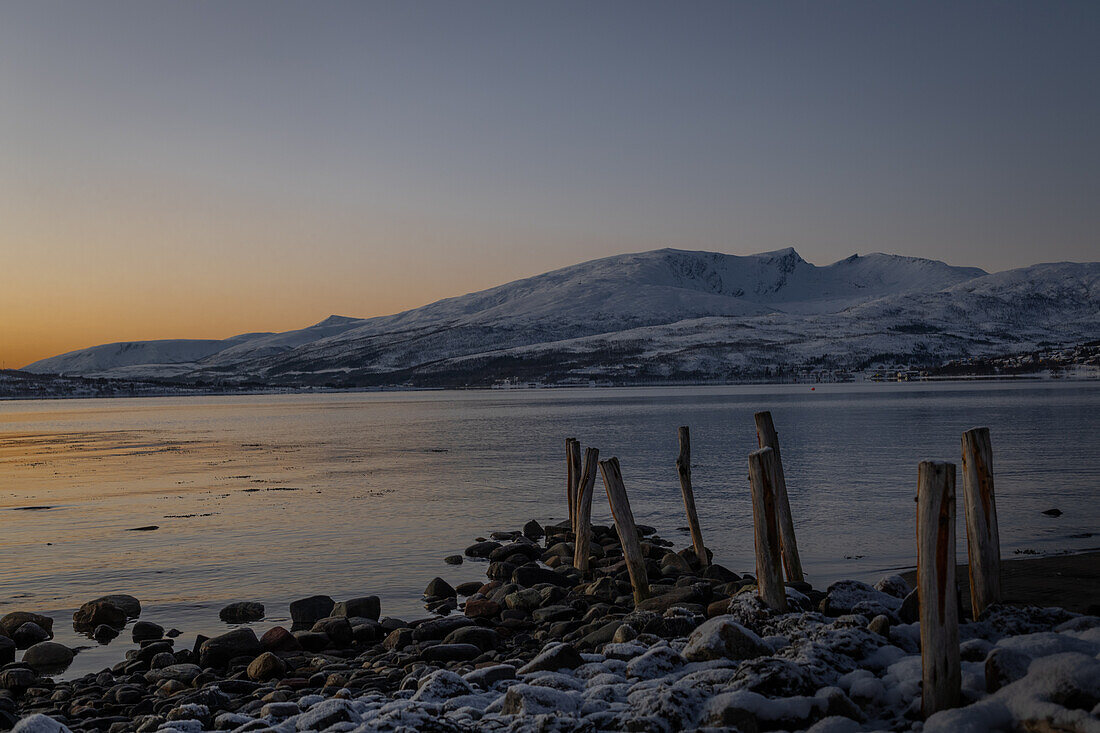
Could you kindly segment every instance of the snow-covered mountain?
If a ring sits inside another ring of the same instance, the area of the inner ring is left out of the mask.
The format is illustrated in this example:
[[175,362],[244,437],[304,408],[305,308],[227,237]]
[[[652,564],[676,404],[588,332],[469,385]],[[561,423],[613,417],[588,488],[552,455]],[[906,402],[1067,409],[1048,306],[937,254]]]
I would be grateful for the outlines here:
[[222,341],[173,341],[114,344],[73,352],[29,365],[27,371],[110,377],[258,381],[282,384],[484,384],[510,377],[556,381],[607,377],[621,380],[751,378],[802,367],[858,368],[879,361],[921,364],[1100,338],[1100,263],[1053,263],[993,274],[931,260],[883,254],[853,256],[822,268],[805,261],[792,249],[745,256],[665,249],[595,260],[389,316],[361,319],[334,316],[308,328],[278,334],[249,334]]

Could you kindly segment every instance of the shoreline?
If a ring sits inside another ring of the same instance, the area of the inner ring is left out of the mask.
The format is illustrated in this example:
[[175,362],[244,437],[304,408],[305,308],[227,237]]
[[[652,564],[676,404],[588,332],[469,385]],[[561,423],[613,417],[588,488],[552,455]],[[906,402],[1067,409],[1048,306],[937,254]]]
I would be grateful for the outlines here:
[[[559,730],[672,730],[688,719],[698,725],[801,729],[829,721],[853,731],[864,725],[906,731],[919,720],[919,690],[909,688],[918,637],[910,587],[902,576],[888,576],[874,585],[842,580],[823,590],[804,584],[787,584],[791,613],[779,614],[761,604],[752,574],[739,575],[715,563],[704,569],[690,549],[679,550],[649,527],[639,527],[654,595],[635,605],[615,528],[593,526],[592,575],[584,578],[572,566],[572,533],[562,525],[544,527],[531,520],[522,531],[496,532],[466,548],[463,562],[484,562],[487,579],[451,586],[437,577],[426,586],[424,617],[405,621],[384,616],[377,595],[341,601],[318,595],[290,604],[291,627],[275,626],[260,636],[243,624],[213,638],[169,637],[163,628],[139,620],[140,608],[117,619],[142,645],[112,667],[61,683],[15,661],[0,670],[0,723],[28,733],[66,729],[112,733],[224,730],[393,730],[405,728],[451,731],[536,729],[554,714]],[[988,657],[1005,641],[1026,633],[1080,635],[1100,653],[1100,619],[1061,610],[1005,606],[985,620],[962,624],[963,657],[984,658],[983,690],[963,689],[972,704],[950,715],[993,703],[998,688],[1027,687],[1028,672],[1015,669],[995,686],[990,682]],[[1004,561],[1008,592],[1036,581],[1033,593],[1049,593],[1045,581],[1093,579],[1099,551],[1080,554]],[[867,692],[863,679],[892,680],[892,695]],[[1074,597],[1064,581],[1060,599],[1079,607],[1093,602],[1091,593]],[[109,616],[113,612],[86,604],[81,613]],[[1052,576],[1052,561],[1064,574]],[[239,613],[257,613],[235,603]]]

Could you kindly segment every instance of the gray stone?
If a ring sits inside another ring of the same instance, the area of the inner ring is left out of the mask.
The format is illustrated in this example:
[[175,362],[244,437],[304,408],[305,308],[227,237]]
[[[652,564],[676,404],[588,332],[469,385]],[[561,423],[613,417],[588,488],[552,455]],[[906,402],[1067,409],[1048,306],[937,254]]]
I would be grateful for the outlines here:
[[287,669],[286,662],[272,652],[264,652],[253,660],[247,667],[247,674],[250,679],[260,682],[285,677]]
[[19,649],[26,649],[34,645],[48,640],[52,638],[51,634],[34,622],[26,622],[16,629],[11,638]]
[[360,617],[376,621],[380,618],[380,600],[378,596],[364,596],[350,599],[336,603],[332,611],[331,615],[335,617]]
[[428,598],[439,598],[456,597],[457,593],[453,587],[440,577],[435,577],[428,585],[423,595]]
[[218,668],[226,666],[230,660],[239,657],[255,657],[263,651],[254,631],[250,628],[239,628],[207,640],[200,645],[199,652],[199,664],[204,667],[213,667]]
[[147,621],[137,621],[132,628],[132,637],[135,643],[148,640],[155,640],[163,638],[164,634],[164,629],[160,625]]
[[725,615],[709,619],[692,632],[683,651],[683,657],[690,661],[695,662],[726,658],[735,660],[748,659],[772,653],[758,635],[740,624],[731,616]]
[[6,636],[0,635],[0,666],[14,661],[16,649],[16,645],[14,641]]
[[50,641],[43,641],[32,646],[25,651],[22,661],[36,671],[41,672],[59,672],[68,666],[72,661],[74,657],[73,651],[64,645]]
[[441,643],[426,648],[421,652],[421,656],[425,661],[434,662],[469,661],[481,655],[483,651],[478,647],[469,643]]
[[110,594],[95,599],[91,602],[107,602],[123,610],[128,618],[137,618],[141,613],[141,606],[139,601],[135,596],[124,594]]
[[264,605],[256,602],[234,602],[222,608],[219,613],[219,618],[226,623],[237,624],[254,622],[263,619],[265,615],[265,609]]
[[471,644],[477,647],[482,651],[488,651],[496,649],[500,643],[500,636],[496,631],[490,628],[478,626],[465,626],[453,630],[443,639],[443,643]]
[[100,625],[107,625],[120,630],[127,624],[128,616],[123,609],[106,600],[95,600],[82,605],[73,615],[73,625],[76,630],[92,630]]
[[294,626],[311,627],[317,620],[329,617],[332,613],[335,603],[331,597],[323,595],[317,595],[290,602],[289,609]]
[[29,622],[34,623],[50,633],[52,639],[53,618],[32,612],[15,611],[7,614],[0,618],[0,635],[11,637],[17,629],[25,623]]
[[506,664],[500,664],[474,670],[462,676],[468,683],[476,685],[484,689],[488,689],[494,684],[501,681],[516,679],[516,667]]
[[556,671],[562,669],[575,669],[584,663],[580,655],[574,647],[566,643],[548,646],[540,653],[520,669],[519,673],[524,674],[539,671]]

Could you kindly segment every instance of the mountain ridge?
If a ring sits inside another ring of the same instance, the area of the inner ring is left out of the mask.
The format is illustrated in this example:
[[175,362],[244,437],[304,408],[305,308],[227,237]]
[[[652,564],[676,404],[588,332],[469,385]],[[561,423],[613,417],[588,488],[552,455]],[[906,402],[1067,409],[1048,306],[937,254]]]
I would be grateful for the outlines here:
[[480,384],[515,377],[551,380],[673,378],[734,379],[786,368],[855,368],[877,354],[920,363],[979,355],[1016,346],[1024,349],[1053,340],[1067,342],[1100,333],[1100,263],[1046,263],[995,274],[927,259],[879,253],[854,255],[825,266],[811,265],[791,247],[747,256],[666,248],[599,258],[389,315],[362,319],[334,315],[305,328],[281,333],[244,334],[219,342],[215,340],[121,342],[71,352],[27,365],[26,371],[75,375],[267,382],[281,384]]

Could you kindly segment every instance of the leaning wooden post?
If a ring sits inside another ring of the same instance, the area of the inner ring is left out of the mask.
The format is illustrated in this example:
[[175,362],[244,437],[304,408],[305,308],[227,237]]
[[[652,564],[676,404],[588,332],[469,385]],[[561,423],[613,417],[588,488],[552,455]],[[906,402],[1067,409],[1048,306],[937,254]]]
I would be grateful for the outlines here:
[[680,449],[676,464],[695,554],[703,568],[707,567],[709,563],[695,504],[691,479],[691,461],[690,438],[688,426],[681,426],[679,430],[679,443]]
[[781,611],[787,611],[786,593],[783,581],[780,553],[781,547],[774,490],[776,467],[775,453],[771,447],[765,447],[749,454],[748,461],[753,511],[757,585],[760,598],[771,608]]
[[1001,600],[1000,546],[994,491],[991,439],[988,427],[970,429],[962,434],[962,457],[964,501],[972,611],[973,618],[978,619],[987,607]]
[[775,502],[779,525],[783,565],[786,572],[787,580],[793,582],[804,582],[804,575],[796,543],[794,525],[788,497],[778,438],[770,411],[756,412],[755,419],[759,448],[770,447],[774,451],[776,467],[774,489]]
[[584,462],[578,489],[578,501],[575,534],[575,547],[573,564],[583,575],[589,571],[589,563],[591,532],[591,506],[599,454],[598,448],[586,448]]
[[925,461],[919,464],[917,503],[917,570],[922,668],[922,713],[927,717],[938,711],[956,706],[960,700],[961,682],[957,593],[955,573],[955,465],[950,463]]
[[580,471],[580,448],[579,441],[575,438],[566,438],[566,447],[567,474],[566,483],[566,491],[568,507],[569,528],[575,532],[576,526],[576,506],[577,496],[576,489]]
[[613,457],[599,463],[610,506],[622,546],[632,587],[635,605],[649,597],[649,587],[643,555],[638,537],[638,533],[626,492],[617,458]]

